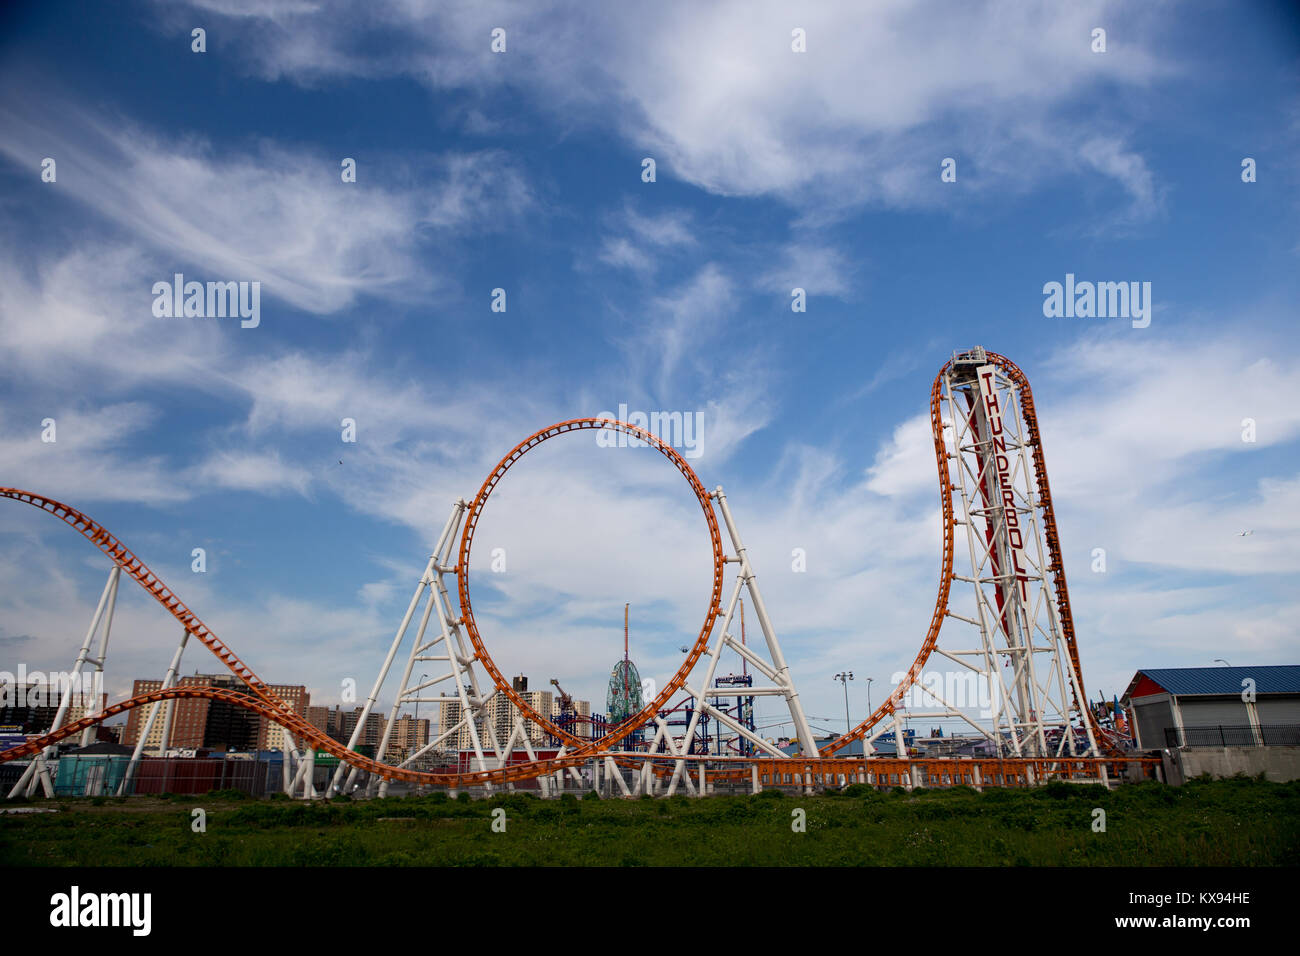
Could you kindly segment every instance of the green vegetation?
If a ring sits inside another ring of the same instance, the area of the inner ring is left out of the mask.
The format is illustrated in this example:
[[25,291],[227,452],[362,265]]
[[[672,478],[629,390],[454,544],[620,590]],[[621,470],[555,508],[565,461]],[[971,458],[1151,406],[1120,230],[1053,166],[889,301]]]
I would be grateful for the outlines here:
[[[900,865],[1293,866],[1300,862],[1300,784],[1235,779],[1193,781],[1178,789],[1147,782],[1110,791],[1100,787],[1053,784],[1032,791],[954,789],[880,792],[861,785],[819,796],[779,794],[643,800],[541,799],[511,793],[483,800],[449,799],[443,794],[364,801],[253,800],[226,791],[202,796],[133,799],[123,804],[83,799],[37,800],[27,805],[59,808],[59,813],[0,814],[0,865],[160,865],[313,866],[336,865]],[[206,833],[191,831],[192,808],[206,810]],[[492,812],[505,809],[506,832],[494,832]],[[796,808],[806,814],[806,832],[791,832]],[[1105,809],[1105,832],[1094,832],[1094,808]]]

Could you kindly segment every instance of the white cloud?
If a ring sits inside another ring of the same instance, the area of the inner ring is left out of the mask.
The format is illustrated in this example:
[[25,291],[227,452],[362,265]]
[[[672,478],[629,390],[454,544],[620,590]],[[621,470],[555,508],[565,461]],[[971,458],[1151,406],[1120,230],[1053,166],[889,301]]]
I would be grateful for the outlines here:
[[195,477],[205,484],[221,488],[269,493],[290,491],[306,495],[311,483],[311,476],[305,469],[285,462],[278,452],[253,452],[223,451],[214,454],[197,467]]
[[[186,499],[193,493],[184,480],[168,470],[161,456],[133,454],[126,449],[157,417],[156,411],[143,403],[129,402],[89,408],[80,403],[48,407],[46,414],[10,421],[0,440],[0,464],[6,485],[44,494],[74,505],[79,501],[94,500],[168,502]],[[43,441],[45,419],[54,419],[54,442]]]
[[[1063,474],[1053,478],[1054,492],[1081,499],[1131,502],[1152,493],[1164,495],[1166,482],[1186,483],[1189,473],[1208,472],[1209,462],[1229,463],[1231,456],[1294,440],[1300,433],[1300,411],[1279,398],[1300,386],[1300,372],[1274,358],[1275,351],[1264,339],[1225,335],[1217,338],[1144,340],[1135,335],[1084,341],[1061,351],[1050,361],[1049,398],[1038,400],[1049,469],[1061,461]],[[1244,418],[1256,419],[1257,440],[1253,444],[1242,441]],[[1198,493],[1201,487],[1192,484],[1187,492]]]
[[611,225],[614,234],[603,237],[598,257],[601,261],[617,268],[627,268],[644,277],[655,272],[663,259],[673,254],[695,246],[697,242],[690,213],[684,210],[667,210],[660,213],[641,214],[629,203]]
[[888,496],[902,497],[937,487],[936,467],[930,417],[928,412],[906,420],[895,428],[888,444],[878,451],[868,471],[869,479],[866,486],[872,492]]
[[173,273],[191,270],[190,279],[261,281],[264,307],[269,296],[309,312],[329,314],[352,304],[360,295],[408,295],[447,280],[430,274],[417,252],[420,242],[446,229],[499,228],[531,201],[529,189],[504,154],[496,151],[445,156],[419,175],[421,183],[433,179],[435,186],[386,187],[363,164],[353,185],[341,182],[340,158],[266,142],[249,151],[217,150],[214,145],[191,137],[176,143],[136,124],[122,121],[111,124],[54,99],[32,105],[10,99],[0,102],[0,118],[7,130],[0,153],[16,164],[38,168],[41,156],[55,154],[59,162],[58,192],[88,205],[145,248],[158,268],[152,279],[170,281]]
[[680,364],[694,350],[705,348],[721,329],[734,307],[732,281],[716,263],[706,263],[685,283],[656,301],[654,308],[655,318],[648,326],[643,339],[658,356],[660,392],[667,391],[668,383]]
[[687,247],[695,244],[695,239],[691,214],[684,210],[667,210],[657,214],[652,213],[642,214],[629,204],[625,212],[626,225],[633,234],[643,242],[659,247]]
[[59,256],[29,258],[31,252],[8,245],[0,256],[0,348],[7,374],[32,390],[32,386],[57,386],[62,394],[94,388],[115,393],[143,383],[173,383],[206,388],[205,369],[230,351],[217,320],[163,320],[152,316],[151,280],[164,272],[162,263],[133,243],[81,241]]
[[603,241],[598,257],[603,262],[617,268],[627,268],[642,275],[647,275],[655,270],[655,261],[643,250],[624,237],[606,237]]
[[839,251],[824,243],[802,239],[787,243],[778,252],[778,260],[759,280],[759,287],[769,291],[787,294],[794,288],[803,288],[809,296],[832,296],[843,297],[849,290],[848,276],[852,269]]
[[[944,155],[974,157],[980,169],[968,181],[979,189],[1023,188],[1025,177],[1046,177],[1082,165],[1121,182],[1142,206],[1150,184],[1140,160],[1114,136],[1099,138],[1091,116],[1086,133],[1078,124],[1080,93],[1109,84],[1138,89],[1173,72],[1160,45],[1165,9],[1139,9],[1114,1],[1003,3],[826,2],[801,10],[793,20],[788,5],[775,0],[600,9],[562,0],[546,4],[479,3],[358,5],[344,14],[274,12],[275,29],[263,29],[243,6],[232,26],[245,32],[241,50],[256,74],[313,84],[328,76],[414,76],[438,90],[453,86],[485,91],[527,87],[567,125],[603,120],[618,127],[632,146],[658,158],[665,172],[724,195],[777,195],[797,205],[833,208],[865,202],[936,205],[951,199],[939,189],[938,162]],[[382,56],[361,54],[355,38],[368,30],[388,37]],[[510,50],[502,56],[488,51],[490,29],[509,23]],[[1103,56],[1091,51],[1091,29],[1108,24],[1114,49]],[[791,52],[791,29],[806,30],[808,53]],[[214,14],[229,10],[230,0],[194,4]]]

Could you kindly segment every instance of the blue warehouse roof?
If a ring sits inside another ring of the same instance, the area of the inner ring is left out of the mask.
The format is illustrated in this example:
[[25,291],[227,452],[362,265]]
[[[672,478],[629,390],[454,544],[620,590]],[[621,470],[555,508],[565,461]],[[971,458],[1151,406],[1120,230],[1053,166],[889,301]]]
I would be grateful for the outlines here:
[[1256,694],[1300,694],[1300,665],[1283,665],[1278,666],[1226,666],[1191,668],[1149,669],[1140,670],[1134,679],[1134,683],[1144,675],[1170,693],[1176,695],[1236,695],[1241,693],[1244,679],[1254,679]]

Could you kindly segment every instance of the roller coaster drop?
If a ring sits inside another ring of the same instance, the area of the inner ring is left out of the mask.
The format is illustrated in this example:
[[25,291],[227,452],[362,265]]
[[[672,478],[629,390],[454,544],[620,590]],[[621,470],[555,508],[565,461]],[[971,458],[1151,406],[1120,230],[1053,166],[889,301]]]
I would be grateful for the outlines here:
[[[53,791],[47,763],[56,743],[132,708],[152,706],[122,788],[125,792],[153,722],[166,702],[190,697],[221,701],[253,711],[286,728],[285,791],[314,798],[314,756],[317,749],[341,758],[329,790],[352,790],[359,772],[368,772],[367,792],[385,794],[392,779],[451,788],[513,789],[516,781],[535,780],[545,796],[589,767],[592,787],[640,793],[706,793],[719,782],[806,788],[861,782],[873,785],[1030,785],[1052,779],[1103,781],[1117,772],[1150,777],[1158,760],[1124,755],[1117,738],[1097,724],[1087,705],[1057,530],[1032,394],[1024,374],[1005,357],[977,348],[953,355],[932,384],[930,410],[943,516],[942,570],[932,620],[914,663],[886,700],[854,730],[823,746],[819,752],[723,490],[707,491],[685,459],[654,434],[625,422],[598,417],[565,421],[536,432],[511,450],[491,472],[472,501],[457,500],[413,594],[347,747],[312,725],[285,703],[115,536],[78,510],[30,491],[0,487],[0,495],[36,506],[75,528],[114,562],[72,674],[103,665],[120,574],[127,573],[180,623],[184,632],[162,686],[65,725],[69,698],[63,700],[50,733],[0,753],[0,762],[33,758],[9,796]],[[578,737],[528,705],[492,660],[475,619],[469,589],[472,541],[485,504],[502,477],[527,451],[554,437],[581,430],[615,430],[657,449],[679,469],[700,503],[712,550],[712,591],[699,634],[676,673],[638,714],[596,739]],[[901,750],[903,716],[962,718],[1000,754],[991,759],[908,759]],[[715,703],[736,696],[780,698],[789,712],[800,754],[788,756]],[[453,718],[428,745],[396,765],[384,762],[394,721],[404,704],[441,703]],[[176,686],[180,655],[190,636],[207,646],[249,691]],[[353,750],[423,601],[385,733],[373,760]],[[936,653],[971,679],[957,686],[987,688],[979,723],[949,687],[926,679],[925,666]],[[711,717],[744,741],[748,757],[688,753],[700,719]],[[473,768],[466,772],[431,772],[413,767],[422,756],[456,740],[463,728],[472,740]],[[716,671],[725,650],[740,655],[766,686],[717,686]],[[730,634],[731,620],[745,591],[766,641],[745,645]],[[499,740],[494,721],[485,719],[488,683],[514,705],[509,739]],[[680,690],[697,700],[683,734],[675,732],[661,714]],[[975,629],[980,639],[939,646],[946,618]],[[562,745],[554,758],[537,759],[526,721]],[[964,614],[950,608],[954,580],[970,586],[973,600]],[[873,755],[872,742],[891,729],[900,749],[895,758]],[[970,574],[953,571],[959,527],[963,529]],[[651,735],[648,749],[620,750],[619,743],[639,729]],[[869,759],[834,756],[859,739]],[[418,665],[435,664],[436,678],[412,681]],[[455,576],[460,614],[452,611],[447,575]],[[722,603],[727,565],[737,568],[725,607]],[[906,710],[909,690],[934,710]],[[289,735],[304,749],[292,774]],[[704,674],[696,686],[687,681],[705,657]],[[102,622],[98,657],[89,648]],[[508,763],[519,748],[529,760]],[[724,549],[719,514],[731,548]]]

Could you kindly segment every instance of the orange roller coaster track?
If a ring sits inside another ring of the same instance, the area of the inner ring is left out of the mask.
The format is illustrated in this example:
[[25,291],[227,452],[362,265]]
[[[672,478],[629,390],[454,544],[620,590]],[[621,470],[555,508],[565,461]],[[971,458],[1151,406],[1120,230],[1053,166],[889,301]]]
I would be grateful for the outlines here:
[[[930,624],[917,656],[904,678],[884,702],[857,727],[821,748],[820,753],[828,758],[850,743],[867,737],[874,726],[897,710],[908,691],[920,678],[926,664],[937,645],[948,607],[954,573],[954,502],[941,409],[944,376],[953,366],[951,359],[939,372],[932,386],[930,404],[933,443],[939,480],[943,528],[943,552],[938,594]],[[1001,369],[1018,388],[1030,446],[1039,505],[1042,513],[1044,535],[1050,556],[1048,568],[1052,576],[1057,610],[1078,690],[1074,695],[1074,706],[1112,752],[1118,752],[1097,724],[1091,712],[1080,699],[1084,684],[1047,471],[1031,388],[1025,375],[1013,362],[998,353],[986,352],[987,360]]]
[[[419,771],[378,762],[351,750],[299,716],[189,609],[144,562],[103,526],[71,506],[39,494],[15,488],[0,488],[0,496],[23,502],[55,516],[79,532],[128,574],[251,690],[250,694],[218,688],[175,687],[137,695],[0,754],[0,763],[35,755],[46,747],[135,707],[172,699],[201,698],[224,701],[273,720],[301,740],[357,768],[388,779],[452,787],[507,783],[544,776],[613,753],[620,765],[633,755],[613,752],[612,747],[650,719],[679,691],[706,648],[720,610],[725,556],[711,496],[685,459],[673,448],[645,429],[611,419],[585,418],[562,422],[534,433],[509,452],[486,478],[468,509],[455,568],[463,623],[474,649],[474,659],[481,663],[495,684],[528,719],[573,748],[567,755],[489,770],[453,773]],[[509,469],[529,450],[554,437],[579,430],[617,430],[649,445],[668,458],[687,480],[705,515],[714,562],[711,598],[699,635],[676,674],[639,714],[599,740],[581,740],[535,711],[518,695],[491,658],[475,620],[469,592],[469,566],[474,532],[490,495]],[[737,775],[743,763],[799,766],[794,773],[832,775],[848,766],[833,756],[849,743],[866,738],[874,726],[897,711],[935,649],[948,608],[954,569],[954,501],[941,410],[944,377],[954,363],[947,363],[932,385],[930,409],[943,519],[943,550],[939,588],[931,621],[917,657],[898,686],[870,716],[851,731],[821,748],[819,756],[746,758],[732,766],[731,758],[721,758],[721,776]],[[1027,432],[1057,610],[1075,679],[1074,707],[1114,756],[1119,754],[1086,706],[1077,643],[1041,440],[1029,382],[1019,368],[1005,357],[989,351],[986,359],[1000,368],[1017,387]],[[657,755],[655,774],[661,774],[664,755]],[[776,771],[762,770],[766,781]]]
[[377,762],[349,749],[302,718],[283,701],[178,598],[147,565],[103,526],[71,506],[50,498],[20,489],[0,486],[0,496],[22,502],[56,516],[75,529],[123,569],[198,640],[251,689],[253,695],[217,688],[169,688],[138,695],[113,705],[98,714],[85,717],[22,745],[0,752],[0,763],[33,756],[48,746],[138,706],[173,699],[204,698],[228,702],[267,717],[300,738],[358,768],[389,779],[454,787],[513,782],[583,764],[595,749],[591,743],[562,758],[496,770],[461,773],[437,773],[411,770]]
[[[529,719],[551,735],[587,754],[605,751],[651,719],[682,687],[698,659],[705,651],[721,606],[725,559],[719,527],[709,493],[687,461],[671,446],[649,431],[618,420],[598,418],[587,418],[565,421],[536,432],[517,445],[503,458],[484,481],[467,512],[462,533],[456,571],[459,599],[465,628],[475,650],[475,655],[501,692]],[[493,490],[511,467],[530,450],[556,436],[576,431],[594,430],[621,432],[652,447],[670,460],[688,482],[702,509],[708,528],[712,553],[713,577],[709,606],[699,634],[681,666],[659,694],[636,715],[599,740],[584,741],[570,734],[536,711],[517,693],[490,656],[478,628],[469,594],[469,570],[473,536],[484,507]]]

